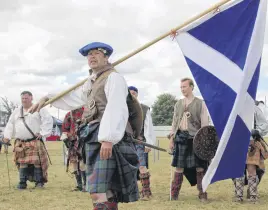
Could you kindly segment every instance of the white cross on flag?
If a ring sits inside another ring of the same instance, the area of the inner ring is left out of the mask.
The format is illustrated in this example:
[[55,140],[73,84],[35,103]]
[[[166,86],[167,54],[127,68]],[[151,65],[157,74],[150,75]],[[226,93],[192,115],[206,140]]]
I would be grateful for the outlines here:
[[204,192],[209,184],[221,180],[243,176],[253,121],[255,101],[259,77],[265,30],[267,0],[235,0],[228,4],[221,6],[218,11],[213,12],[201,18],[197,21],[178,32],[176,39],[185,57],[187,63],[204,99],[217,132],[220,142],[216,154],[211,163],[202,182]]

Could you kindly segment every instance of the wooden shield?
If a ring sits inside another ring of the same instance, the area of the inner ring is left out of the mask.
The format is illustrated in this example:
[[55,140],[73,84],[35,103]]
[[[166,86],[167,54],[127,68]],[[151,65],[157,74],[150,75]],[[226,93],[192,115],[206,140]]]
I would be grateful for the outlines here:
[[196,155],[198,157],[202,160],[209,161],[213,158],[216,152],[218,145],[219,141],[217,135],[216,130],[214,126],[205,126],[201,128],[200,128],[194,137],[193,142],[193,148]]

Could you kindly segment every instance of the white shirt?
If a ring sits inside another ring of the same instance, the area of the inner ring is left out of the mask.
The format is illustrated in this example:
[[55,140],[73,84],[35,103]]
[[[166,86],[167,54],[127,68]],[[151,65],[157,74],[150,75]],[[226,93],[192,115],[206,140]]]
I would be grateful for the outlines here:
[[[24,115],[26,123],[33,132],[35,134],[39,133],[45,138],[49,136],[51,134],[53,126],[53,120],[51,116],[45,108],[42,108],[39,113],[37,112],[36,112],[32,114],[24,111]],[[11,115],[7,124],[5,128],[4,135],[4,137],[11,140],[13,138],[25,139],[29,139],[33,138],[32,134],[28,131],[24,124],[22,119],[20,118],[21,116],[21,107],[15,109]]]
[[151,113],[149,109],[146,114],[145,120],[144,123],[144,135],[147,143],[152,145],[156,145],[156,137],[154,131],[152,120]]
[[259,132],[261,136],[265,136],[268,132],[268,121],[266,120],[264,115],[262,111],[259,106],[255,106],[255,111],[256,128]]
[[[123,138],[128,120],[129,114],[127,105],[126,101],[128,94],[128,87],[125,80],[123,76],[113,71],[108,77],[104,89],[107,100],[107,104],[101,121],[98,136],[98,141],[100,142],[104,141],[111,142],[115,145],[117,143]],[[87,94],[90,89],[92,84],[90,79],[95,76],[93,75],[81,86],[72,91],[56,101],[52,103],[53,106],[60,109],[69,110],[73,110],[79,108],[83,106],[87,103]],[[50,98],[55,94],[49,94],[48,97]]]
[[267,106],[261,103],[259,103],[258,107],[260,108],[263,113],[266,120],[268,121],[268,108],[266,107]]

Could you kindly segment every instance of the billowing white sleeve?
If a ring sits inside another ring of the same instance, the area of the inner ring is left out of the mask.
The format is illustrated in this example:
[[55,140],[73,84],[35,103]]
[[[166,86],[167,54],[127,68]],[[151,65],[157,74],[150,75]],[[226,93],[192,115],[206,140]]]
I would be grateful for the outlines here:
[[[86,104],[87,94],[87,92],[91,86],[91,82],[92,81],[88,80],[81,86],[80,86],[74,90],[57,100],[51,104],[53,106],[60,109],[65,110],[74,110],[80,108]],[[57,95],[58,94],[52,93],[48,94],[47,97],[51,99],[53,97]]]
[[259,132],[261,136],[263,136],[267,135],[268,131],[268,122],[265,118],[264,114],[263,113],[259,107],[255,106],[255,112],[256,128]]
[[144,125],[144,135],[146,139],[146,142],[153,145],[156,145],[156,137],[154,131],[152,120],[151,113],[149,109],[146,114]]
[[40,134],[44,137],[45,137],[45,138],[50,136],[52,132],[53,126],[53,119],[51,115],[49,113],[45,108],[42,108],[39,113],[41,118],[40,130]]
[[105,85],[105,92],[107,100],[107,104],[101,121],[99,130],[98,139],[99,142],[106,141],[115,144],[117,143],[123,138],[128,120],[129,113],[126,101],[128,93],[128,87],[124,78],[120,74],[113,72],[109,76]]
[[9,118],[9,119],[4,131],[4,138],[6,138],[10,140],[15,136],[15,114],[17,111],[17,109],[15,109]]

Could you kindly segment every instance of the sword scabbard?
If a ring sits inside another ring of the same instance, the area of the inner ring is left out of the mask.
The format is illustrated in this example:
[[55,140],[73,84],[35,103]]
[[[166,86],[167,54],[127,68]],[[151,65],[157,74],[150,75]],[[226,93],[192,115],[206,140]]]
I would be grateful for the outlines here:
[[165,152],[169,152],[167,150],[153,145],[147,143],[143,141],[132,138],[132,141],[139,144],[142,144],[147,147],[161,151]]

